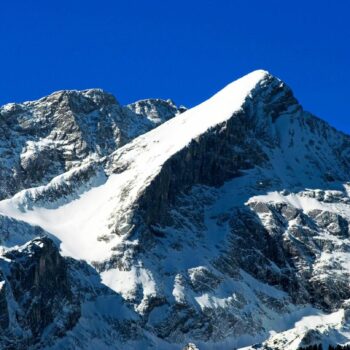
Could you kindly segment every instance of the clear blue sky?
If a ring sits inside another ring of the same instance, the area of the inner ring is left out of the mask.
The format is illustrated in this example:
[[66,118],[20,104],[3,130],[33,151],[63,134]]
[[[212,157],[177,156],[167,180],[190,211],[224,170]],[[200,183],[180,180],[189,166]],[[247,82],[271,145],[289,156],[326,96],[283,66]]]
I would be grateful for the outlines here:
[[204,100],[233,80],[255,69],[263,68],[280,77],[290,85],[305,108],[342,130],[350,133],[349,113],[350,93],[350,0],[296,0],[292,1],[274,0],[186,0],[169,1],[163,0],[100,0],[20,1],[1,1],[0,40],[0,104],[35,99],[61,89],[80,89],[100,87],[113,93],[122,104],[148,97],[172,98],[176,103],[192,106]]

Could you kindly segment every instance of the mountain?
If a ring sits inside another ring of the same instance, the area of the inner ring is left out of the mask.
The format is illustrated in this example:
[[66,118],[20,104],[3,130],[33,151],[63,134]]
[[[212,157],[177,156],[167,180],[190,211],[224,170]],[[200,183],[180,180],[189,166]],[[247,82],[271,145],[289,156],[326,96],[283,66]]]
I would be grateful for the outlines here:
[[[27,102],[20,104],[10,103],[0,108],[0,153],[3,163],[0,172],[1,185],[0,198],[5,198],[13,195],[20,190],[45,184],[56,176],[85,163],[91,158],[100,158],[108,155],[134,138],[150,130],[164,121],[169,119],[183,111],[185,107],[177,108],[172,101],[154,100],[144,100],[123,108],[112,95],[99,89],[91,89],[83,91],[59,91],[37,101]],[[135,109],[133,105],[146,105],[147,108]]]
[[187,109],[183,106],[177,107],[171,99],[166,100],[156,99],[148,99],[144,100],[141,100],[126,106],[135,113],[143,116],[149,120],[156,125],[159,125],[164,122],[170,119],[176,115],[185,112]]
[[[8,145],[2,172],[9,174],[28,151],[20,147],[29,143],[49,145],[49,156],[43,157],[41,147],[34,148],[34,158],[46,171],[36,174],[36,166],[10,177],[12,184],[4,182],[0,213],[1,240],[0,343],[4,349],[199,349],[293,349],[314,344],[343,344],[350,342],[349,319],[350,246],[349,233],[350,211],[350,138],[304,110],[285,82],[262,70],[253,72],[230,84],[207,101],[189,110],[174,105],[171,101],[145,100],[123,107],[114,98],[100,90],[60,92],[43,99],[18,106],[7,105],[1,108],[8,144],[17,143],[12,154]],[[54,151],[60,154],[59,158],[50,155]],[[11,118],[6,117],[6,111],[12,111]]]

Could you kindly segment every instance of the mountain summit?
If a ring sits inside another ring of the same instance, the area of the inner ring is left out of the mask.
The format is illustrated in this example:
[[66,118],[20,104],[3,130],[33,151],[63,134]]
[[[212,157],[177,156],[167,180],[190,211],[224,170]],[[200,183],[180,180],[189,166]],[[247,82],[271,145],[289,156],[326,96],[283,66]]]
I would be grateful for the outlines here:
[[304,110],[286,84],[266,71],[257,70],[230,84],[208,100],[189,110],[175,106],[171,100],[144,100],[122,107],[114,97],[98,89],[58,92],[40,100],[17,105],[5,105],[0,109],[3,137],[1,152],[6,160],[0,168],[3,181],[0,205],[1,244],[0,341],[2,348],[33,349],[181,349],[186,346],[202,349],[228,349],[246,347],[295,350],[299,347],[321,343],[325,345],[350,342],[348,317],[350,244],[349,235],[350,209],[350,138]]

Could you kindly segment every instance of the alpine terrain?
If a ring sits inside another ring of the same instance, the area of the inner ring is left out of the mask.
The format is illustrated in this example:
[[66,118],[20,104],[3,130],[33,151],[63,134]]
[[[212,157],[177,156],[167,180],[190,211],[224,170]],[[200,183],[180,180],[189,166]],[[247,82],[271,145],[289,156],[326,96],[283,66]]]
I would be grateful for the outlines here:
[[193,108],[178,107],[170,100],[150,99],[123,106],[111,95],[99,89],[80,91],[60,91],[36,101],[4,105],[0,110],[0,349],[130,350],[139,349],[181,350],[186,349],[251,349],[292,350],[313,345],[333,346],[350,343],[350,138],[303,109],[286,84],[266,71],[257,70],[230,84],[208,100]]

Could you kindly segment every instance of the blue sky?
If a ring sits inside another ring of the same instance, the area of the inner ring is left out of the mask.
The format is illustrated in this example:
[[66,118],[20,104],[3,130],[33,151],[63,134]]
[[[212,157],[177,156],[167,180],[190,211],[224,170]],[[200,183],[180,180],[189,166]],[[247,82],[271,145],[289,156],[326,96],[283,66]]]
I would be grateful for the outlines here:
[[342,130],[350,133],[349,113],[350,89],[350,0],[296,0],[292,1],[272,0],[216,0],[170,1],[152,0],[136,1],[101,0],[19,1],[14,0],[1,2],[0,37],[1,41],[0,62],[0,104],[35,99],[61,89],[80,89],[100,87],[113,93],[122,104],[148,97],[172,98],[176,103],[191,106],[198,104],[233,80],[253,70],[263,68],[278,76],[290,85],[305,108]]

